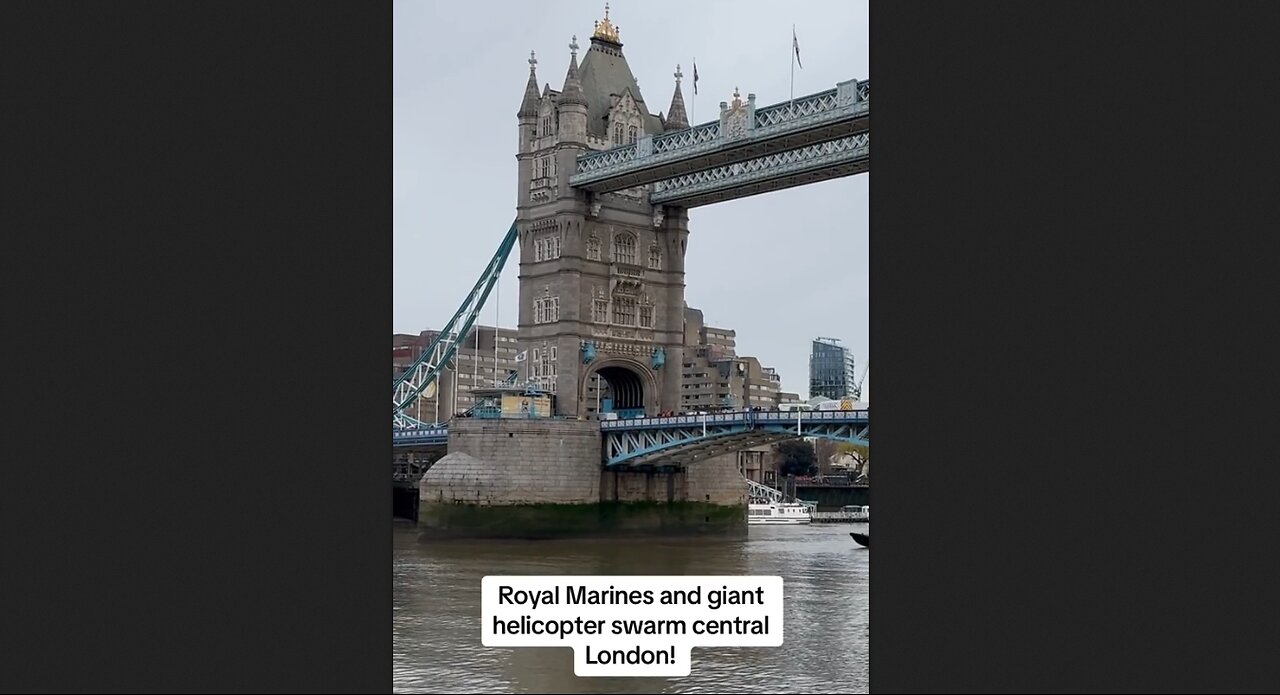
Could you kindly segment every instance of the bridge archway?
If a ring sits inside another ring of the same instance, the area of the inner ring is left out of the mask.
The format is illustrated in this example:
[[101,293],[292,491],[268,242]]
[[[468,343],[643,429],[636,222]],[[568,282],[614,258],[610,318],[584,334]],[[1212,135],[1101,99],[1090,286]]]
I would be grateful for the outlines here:
[[[602,410],[616,412],[640,411],[648,415],[656,414],[658,399],[658,386],[652,370],[642,363],[627,358],[608,358],[601,361],[586,372],[579,386],[579,395],[583,413],[597,413]],[[599,380],[599,391],[597,394],[597,376]],[[597,401],[600,407],[597,411]]]

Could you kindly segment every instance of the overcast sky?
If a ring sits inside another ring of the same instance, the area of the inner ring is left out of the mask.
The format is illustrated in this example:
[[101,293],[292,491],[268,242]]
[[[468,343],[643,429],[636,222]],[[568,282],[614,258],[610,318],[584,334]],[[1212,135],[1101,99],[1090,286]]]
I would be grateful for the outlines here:
[[[575,0],[529,3],[396,0],[394,38],[394,332],[414,334],[446,323],[469,292],[514,219],[517,191],[517,113],[528,77],[529,51],[536,51],[539,84],[561,89],[568,65],[570,40],[575,34],[584,54],[595,22],[603,16],[604,2]],[[807,396],[809,341],[818,336],[839,338],[854,351],[860,373],[869,351],[868,173],[692,209],[686,271],[686,302],[703,311],[708,325],[737,330],[737,350],[779,370],[784,390]],[[724,0],[612,0],[609,15],[619,29],[625,55],[651,113],[669,110],[677,63],[683,68],[683,95],[693,125],[717,119],[719,101],[731,101],[735,87],[757,95],[758,107],[788,100],[791,88],[792,24],[798,37],[801,63],[793,70],[796,97],[830,88],[849,78],[869,79],[868,0],[747,4]],[[479,322],[514,327],[517,319],[518,258],[512,254]],[[693,94],[692,65],[696,57],[699,76],[697,96]]]

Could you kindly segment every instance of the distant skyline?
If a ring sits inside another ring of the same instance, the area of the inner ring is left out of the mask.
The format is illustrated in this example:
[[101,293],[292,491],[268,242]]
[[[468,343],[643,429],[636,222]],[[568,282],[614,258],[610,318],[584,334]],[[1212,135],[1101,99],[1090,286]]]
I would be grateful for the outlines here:
[[[604,1],[503,5],[396,0],[394,10],[394,189],[393,332],[414,334],[445,325],[493,255],[516,213],[517,112],[528,76],[530,51],[536,51],[538,83],[560,89],[567,71],[571,38],[586,46],[595,21],[604,17]],[[780,372],[783,390],[807,396],[810,342],[817,336],[837,337],[853,351],[860,374],[869,352],[869,173],[693,209],[686,263],[686,302],[703,312],[707,325],[736,330],[738,355],[751,355]],[[625,54],[650,113],[669,111],[678,63],[686,108],[694,125],[718,118],[720,102],[754,92],[761,107],[791,97],[793,23],[802,63],[794,66],[794,96],[830,89],[846,79],[869,79],[868,1],[793,3],[764,11],[720,0],[693,3],[658,0],[643,3],[610,1],[610,18],[619,28]],[[479,320],[483,325],[517,326],[518,251],[512,255]],[[693,68],[695,56],[699,78],[694,95]]]

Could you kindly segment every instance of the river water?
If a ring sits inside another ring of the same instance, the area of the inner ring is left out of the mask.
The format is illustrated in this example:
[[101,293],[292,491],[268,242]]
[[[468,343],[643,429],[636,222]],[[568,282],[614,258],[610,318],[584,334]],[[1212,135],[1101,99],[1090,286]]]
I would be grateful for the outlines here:
[[[394,543],[394,692],[529,693],[868,693],[869,633],[869,550],[855,544],[848,532],[866,530],[866,524],[752,527],[743,541],[673,540],[492,541],[419,544],[412,529],[397,528]],[[683,678],[580,678],[575,675],[571,648],[485,648],[481,643],[481,578],[488,574],[519,575],[775,575],[783,577],[785,588],[784,646],[774,648],[693,648],[691,676]]]

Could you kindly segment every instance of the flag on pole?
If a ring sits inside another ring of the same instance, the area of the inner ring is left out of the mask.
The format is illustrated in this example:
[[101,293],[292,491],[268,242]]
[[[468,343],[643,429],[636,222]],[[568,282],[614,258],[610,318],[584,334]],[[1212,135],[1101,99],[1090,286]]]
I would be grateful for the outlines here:
[[695,59],[693,66],[693,89],[695,96],[697,93],[698,73]]
[[794,26],[793,27],[793,47],[797,64],[799,64],[802,69],[803,67],[802,63],[800,59],[800,52]]
[[522,362],[526,360],[527,356],[527,350],[522,351],[515,356],[515,362]]

